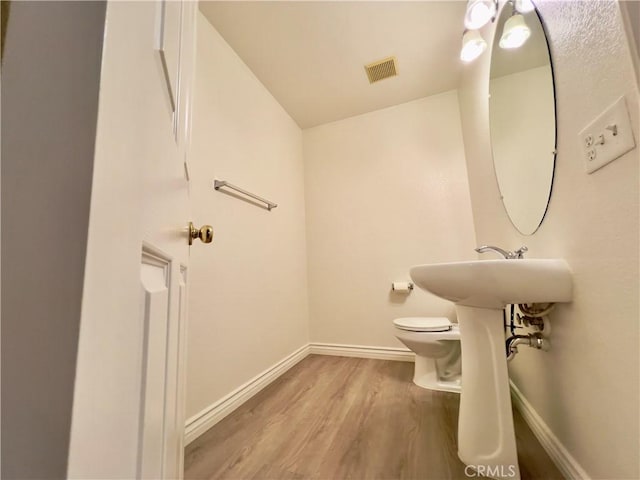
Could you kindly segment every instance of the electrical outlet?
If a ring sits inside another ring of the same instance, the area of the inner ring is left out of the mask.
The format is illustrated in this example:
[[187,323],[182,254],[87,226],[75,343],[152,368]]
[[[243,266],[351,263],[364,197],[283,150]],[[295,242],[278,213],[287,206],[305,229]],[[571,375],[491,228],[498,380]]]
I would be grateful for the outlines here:
[[635,144],[628,112],[624,97],[620,97],[615,103],[608,108],[579,133],[579,137],[584,160],[584,166],[587,173],[592,173],[636,147]]
[[593,141],[593,136],[590,134],[589,134],[584,137],[584,140],[586,147],[590,147],[593,145],[594,139]]

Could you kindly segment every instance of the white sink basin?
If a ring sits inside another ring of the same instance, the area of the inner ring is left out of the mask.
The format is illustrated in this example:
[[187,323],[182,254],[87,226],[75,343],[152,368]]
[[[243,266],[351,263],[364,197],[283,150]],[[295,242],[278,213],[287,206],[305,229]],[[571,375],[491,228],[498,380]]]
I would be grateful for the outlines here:
[[508,304],[560,302],[567,302],[572,300],[572,274],[566,262],[560,259],[496,259],[420,265],[411,268],[410,275],[416,285],[436,295],[461,305],[484,308],[502,308]]

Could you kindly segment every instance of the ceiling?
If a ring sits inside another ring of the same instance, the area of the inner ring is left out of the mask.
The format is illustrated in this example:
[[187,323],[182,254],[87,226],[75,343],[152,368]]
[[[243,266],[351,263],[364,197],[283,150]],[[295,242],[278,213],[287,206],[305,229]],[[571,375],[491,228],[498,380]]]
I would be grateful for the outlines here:
[[[379,109],[457,88],[462,64],[459,59],[466,1],[248,1],[200,1],[200,10],[302,129],[307,128]],[[394,55],[397,59],[398,75],[370,85],[363,65]]]

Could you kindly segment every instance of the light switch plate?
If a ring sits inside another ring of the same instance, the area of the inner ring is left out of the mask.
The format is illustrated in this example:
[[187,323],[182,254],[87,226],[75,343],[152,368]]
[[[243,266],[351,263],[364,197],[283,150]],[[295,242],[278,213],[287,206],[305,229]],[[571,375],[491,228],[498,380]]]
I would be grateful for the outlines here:
[[624,97],[620,97],[614,104],[609,107],[578,134],[583,154],[583,160],[586,172],[590,174],[635,148],[635,144],[629,114]]

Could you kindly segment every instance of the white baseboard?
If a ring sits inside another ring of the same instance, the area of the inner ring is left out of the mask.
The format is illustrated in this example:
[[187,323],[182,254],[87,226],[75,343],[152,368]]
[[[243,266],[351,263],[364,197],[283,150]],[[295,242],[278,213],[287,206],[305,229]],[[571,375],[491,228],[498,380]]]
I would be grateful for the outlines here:
[[589,476],[572,455],[567,450],[527,400],[522,393],[512,381],[510,381],[512,397],[516,406],[538,440],[565,478],[570,479],[590,480]]
[[400,348],[350,345],[319,343],[309,343],[310,354],[312,354],[364,358],[401,361],[413,362],[415,358],[413,352],[409,350]]
[[187,445],[205,432],[248,400],[270,384],[292,367],[309,355],[309,344],[307,344],[297,350],[221,399],[211,405],[187,420],[185,430],[185,444]]

